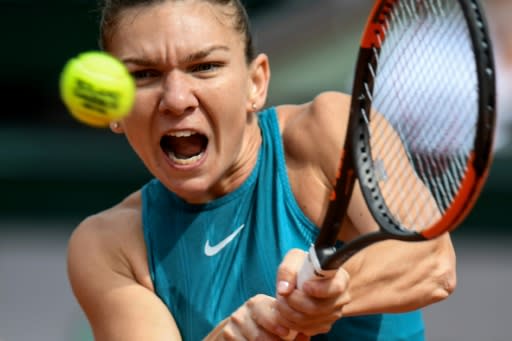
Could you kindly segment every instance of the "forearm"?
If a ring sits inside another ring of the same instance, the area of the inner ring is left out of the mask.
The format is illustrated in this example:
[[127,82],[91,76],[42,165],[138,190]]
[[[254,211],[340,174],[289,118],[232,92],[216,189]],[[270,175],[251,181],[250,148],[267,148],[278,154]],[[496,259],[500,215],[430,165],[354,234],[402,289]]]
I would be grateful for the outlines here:
[[344,307],[344,316],[351,316],[378,313],[394,313],[415,310],[444,299],[454,290],[456,281],[455,266],[455,254],[449,236],[446,235],[432,241],[416,243],[392,241],[387,241],[376,244],[363,250],[346,263],[344,267],[351,276],[350,288],[351,302]]

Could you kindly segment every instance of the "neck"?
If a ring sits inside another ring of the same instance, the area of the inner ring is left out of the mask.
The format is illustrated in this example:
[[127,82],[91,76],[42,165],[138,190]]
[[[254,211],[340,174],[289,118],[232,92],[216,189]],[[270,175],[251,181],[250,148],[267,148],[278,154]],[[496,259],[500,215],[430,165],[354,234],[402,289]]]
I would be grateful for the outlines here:
[[218,182],[213,191],[216,197],[219,197],[233,191],[244,183],[244,182],[251,174],[257,162],[260,148],[262,141],[261,132],[258,123],[257,115],[252,115],[249,119],[248,128],[244,136],[238,156],[230,169],[226,173],[222,180]]

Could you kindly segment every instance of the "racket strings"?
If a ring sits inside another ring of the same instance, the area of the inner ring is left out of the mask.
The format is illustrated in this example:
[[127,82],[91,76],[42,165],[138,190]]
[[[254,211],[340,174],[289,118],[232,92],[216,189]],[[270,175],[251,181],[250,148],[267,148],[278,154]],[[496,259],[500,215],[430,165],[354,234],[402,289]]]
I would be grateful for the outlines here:
[[[388,192],[385,197],[387,202],[392,204],[391,206],[401,206],[392,208],[392,211],[404,210],[410,212],[412,209],[416,216],[420,216],[420,213],[427,208],[424,200],[415,201],[405,200],[407,193],[401,190],[401,188],[409,188],[415,180],[410,177],[404,177],[404,173],[407,166],[402,165],[396,174],[398,178],[406,179],[406,182],[398,186],[391,187],[394,191]],[[388,166],[392,169],[398,169],[395,165],[400,160],[397,158]],[[397,153],[388,146],[383,146],[383,149],[388,151],[391,155]],[[400,30],[401,30],[405,27],[404,20],[399,20]],[[413,13],[410,6],[409,7],[406,3],[405,8],[408,14]],[[384,141],[392,141],[391,136],[385,136]],[[388,111],[393,113],[397,108],[393,108]],[[401,148],[400,144],[396,144],[395,149]],[[389,39],[397,35],[390,35],[386,38]],[[397,16],[393,16],[391,21],[396,20]],[[420,222],[422,225],[426,224],[425,220]],[[384,131],[380,128],[377,128],[376,131]],[[392,103],[398,104],[401,102],[397,101]],[[389,24],[388,22],[388,27],[393,27]],[[405,3],[402,2],[403,7]],[[398,83],[400,81],[395,79]],[[389,96],[388,99],[393,97]],[[392,42],[390,45],[394,45]],[[421,205],[422,201],[424,205]],[[430,214],[432,217],[434,214]]]
[[[465,141],[471,141],[475,133],[475,121],[469,125],[463,121],[469,118],[462,115],[452,115],[446,118],[446,123],[440,120],[433,122],[438,124],[429,128],[440,131],[440,141],[444,141],[444,146],[449,146],[441,149],[436,153],[431,154],[427,159],[426,165],[441,165],[441,169],[447,170],[439,176],[433,176],[433,172],[427,173],[426,180],[435,179],[429,182],[430,188],[435,188],[437,200],[443,210],[447,209],[451,203],[451,200],[460,189],[454,185],[459,183],[463,180],[459,175],[464,174],[465,168],[460,166],[465,164],[467,160],[467,155],[452,155],[452,160],[447,160],[446,154],[449,154],[449,147],[454,145],[459,146]],[[456,24],[462,19],[453,18],[453,11],[445,23],[456,23],[451,25],[446,25],[446,30],[442,33],[451,38],[447,43],[455,46],[457,41],[464,40],[464,34]],[[477,101],[475,97],[473,101],[455,102],[457,101],[446,102],[442,102],[448,112],[471,112],[472,108],[466,104]],[[443,59],[451,58],[460,56],[460,53],[453,56],[446,53],[449,50],[439,50],[438,52]],[[445,124],[453,130],[458,131],[458,134],[449,133],[450,131],[442,128],[442,124]],[[441,88],[441,90],[446,92],[461,89],[455,88]],[[417,132],[413,131],[410,136],[404,138],[409,141]],[[464,83],[471,82],[471,79],[460,79]],[[444,84],[443,79],[438,79],[440,85]],[[467,73],[459,73],[459,76],[469,75]],[[454,63],[464,62],[463,61],[455,60]],[[460,98],[463,97],[458,94],[453,95]],[[453,34],[448,35],[449,32],[457,32]],[[421,122],[422,125],[427,124],[428,122]],[[465,132],[464,128],[471,128]],[[471,49],[466,52],[471,53]],[[460,106],[465,104],[465,108]]]
[[[373,160],[384,160],[387,181],[379,181],[380,192],[394,219],[403,227],[420,231],[434,224],[453,203],[466,173],[475,138],[478,113],[478,85],[471,42],[460,5],[455,0],[435,0],[427,1],[410,0],[396,2],[383,25],[384,38],[379,49],[375,48],[374,64],[367,65],[370,73],[375,76],[372,87],[368,85],[367,96],[373,100],[373,110],[379,114],[370,116],[370,140]],[[376,119],[381,115],[386,119]],[[412,194],[415,200],[410,200]]]
[[[395,172],[389,181],[388,186],[380,189],[391,212],[410,212],[402,221],[402,225],[409,226],[417,225],[426,226],[430,224],[433,217],[437,217],[438,211],[437,206],[432,205],[429,199],[430,195],[424,191],[417,189],[418,183],[415,177],[407,176],[407,171],[410,167],[408,164],[408,158],[394,158],[389,160],[385,167],[387,169]],[[401,153],[403,149],[402,145],[398,143],[390,143],[393,139],[392,133],[389,133],[386,138],[381,139],[372,144],[372,152],[376,155],[382,155],[386,153],[393,155]],[[416,187],[418,192],[418,196],[417,200],[407,200],[408,192],[402,189],[411,189]],[[386,131],[392,132],[391,128]]]

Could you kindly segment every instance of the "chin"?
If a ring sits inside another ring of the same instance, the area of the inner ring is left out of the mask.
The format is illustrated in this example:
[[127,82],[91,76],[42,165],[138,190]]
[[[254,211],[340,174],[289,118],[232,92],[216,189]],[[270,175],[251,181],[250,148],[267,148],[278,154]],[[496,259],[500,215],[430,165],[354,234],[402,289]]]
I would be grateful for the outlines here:
[[178,196],[185,201],[191,204],[203,204],[214,200],[217,196],[214,195],[211,190],[211,184],[209,181],[205,181],[205,179],[194,178],[180,181],[176,181],[176,179],[172,179],[168,185],[166,185],[167,188]]

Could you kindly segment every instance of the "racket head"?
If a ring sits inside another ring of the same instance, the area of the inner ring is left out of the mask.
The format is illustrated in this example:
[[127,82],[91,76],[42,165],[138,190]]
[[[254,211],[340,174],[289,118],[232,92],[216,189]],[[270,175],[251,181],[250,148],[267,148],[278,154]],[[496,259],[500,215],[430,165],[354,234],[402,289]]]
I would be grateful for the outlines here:
[[495,102],[495,73],[491,42],[482,8],[477,0],[388,0],[375,3],[362,38],[352,96],[357,99],[353,101],[351,110],[359,116],[352,135],[353,161],[361,189],[370,211],[380,228],[378,232],[355,242],[351,252],[380,239],[422,240],[434,238],[457,227],[473,207],[487,177],[492,157],[492,148],[496,117]]

